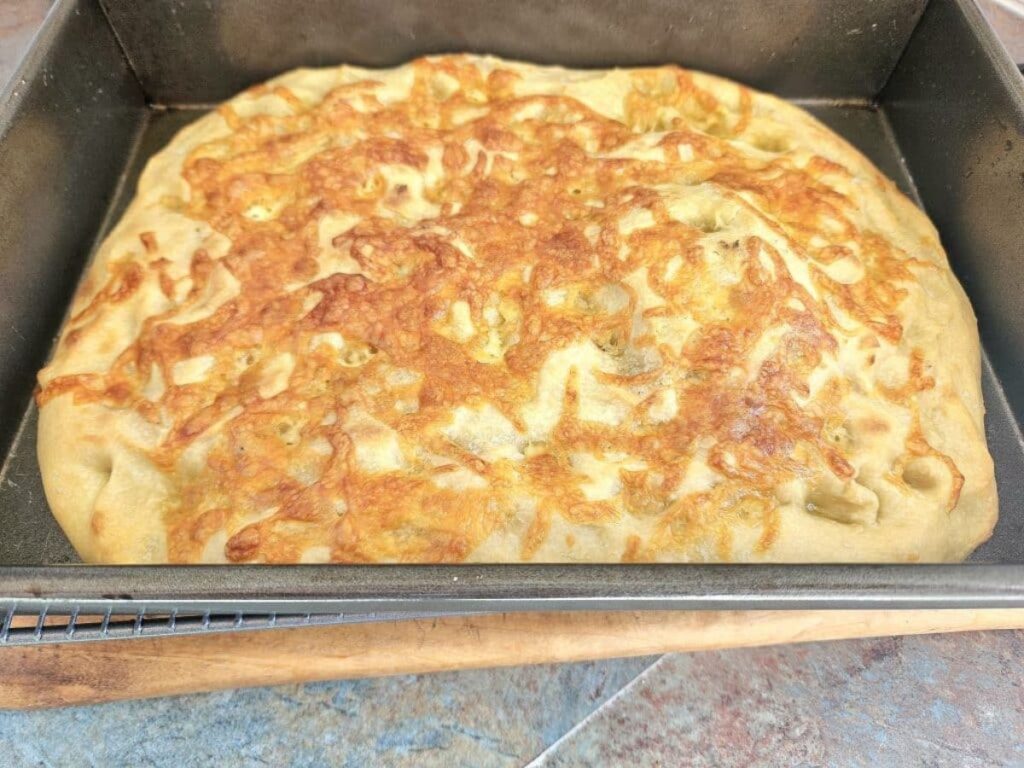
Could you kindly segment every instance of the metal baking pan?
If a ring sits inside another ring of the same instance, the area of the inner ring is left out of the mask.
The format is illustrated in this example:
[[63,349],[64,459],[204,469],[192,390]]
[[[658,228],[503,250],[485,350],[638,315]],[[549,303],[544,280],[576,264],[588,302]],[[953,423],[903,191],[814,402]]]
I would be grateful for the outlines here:
[[[149,0],[59,0],[0,103],[0,521],[0,609],[60,612],[152,611],[284,612],[464,611],[563,608],[872,608],[1024,606],[1024,324],[1024,82],[970,0],[878,0],[872,3],[806,0],[585,0],[488,3],[471,0],[312,0],[297,7],[285,0]],[[865,152],[929,211],[977,312],[985,351],[984,378],[989,444],[996,461],[1002,515],[994,535],[965,565],[848,566],[636,565],[107,567],[81,565],[46,507],[35,457],[36,412],[31,402],[35,374],[49,353],[71,294],[94,245],[131,195],[141,164],[180,127],[237,90],[294,66],[351,62],[371,66],[392,65],[424,53],[460,50],[491,52],[507,57],[585,67],[673,62],[730,77],[796,100]]]

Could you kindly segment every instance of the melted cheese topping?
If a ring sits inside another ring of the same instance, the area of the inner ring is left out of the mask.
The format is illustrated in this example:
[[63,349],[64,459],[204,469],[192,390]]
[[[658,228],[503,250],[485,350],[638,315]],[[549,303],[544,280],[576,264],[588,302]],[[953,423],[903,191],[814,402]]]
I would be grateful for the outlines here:
[[[338,562],[504,560],[729,560],[735,540],[749,540],[755,552],[770,551],[785,510],[846,525],[871,526],[884,512],[882,486],[940,494],[943,509],[954,508],[963,479],[954,461],[927,443],[918,424],[917,397],[936,384],[925,355],[905,333],[901,309],[921,273],[945,268],[935,237],[911,240],[933,256],[915,259],[883,230],[884,215],[859,203],[859,188],[877,197],[895,194],[866,163],[809,119],[796,130],[744,87],[707,84],[677,67],[585,74],[448,55],[382,73],[348,68],[305,73],[251,90],[218,110],[218,125],[180,157],[181,195],[162,202],[171,227],[157,223],[84,289],[56,359],[42,377],[41,405],[62,394],[136,413],[161,429],[145,454],[173,485],[163,512],[169,561]],[[123,344],[103,340],[111,323],[122,329]],[[188,241],[174,235],[184,222],[195,223]]]

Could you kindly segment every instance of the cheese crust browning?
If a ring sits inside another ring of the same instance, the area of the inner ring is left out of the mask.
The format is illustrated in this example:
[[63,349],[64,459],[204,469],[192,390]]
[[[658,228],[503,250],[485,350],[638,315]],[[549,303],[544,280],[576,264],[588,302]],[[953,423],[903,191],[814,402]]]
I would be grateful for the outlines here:
[[673,67],[583,72],[470,56],[442,56],[383,71],[346,67],[295,71],[247,91],[189,126],[148,163],[135,198],[85,274],[53,359],[40,375],[39,461],[50,506],[82,558],[94,562],[568,562],[946,561],[963,559],[990,534],[998,512],[993,467],[985,444],[978,341],[973,313],[928,219],[860,154],[797,107],[726,80]]

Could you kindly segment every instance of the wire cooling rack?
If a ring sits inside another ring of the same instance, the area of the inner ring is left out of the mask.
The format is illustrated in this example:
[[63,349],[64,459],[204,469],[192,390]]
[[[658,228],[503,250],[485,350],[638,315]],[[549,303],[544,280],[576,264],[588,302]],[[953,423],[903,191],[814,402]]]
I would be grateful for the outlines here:
[[132,614],[114,613],[112,608],[101,614],[73,612],[69,614],[48,613],[46,609],[35,612],[24,612],[12,605],[1,614],[0,633],[0,647],[45,644],[189,635],[283,628],[363,623],[402,619],[428,618],[440,615],[435,613],[345,613],[341,614],[211,613],[148,612],[144,607]]

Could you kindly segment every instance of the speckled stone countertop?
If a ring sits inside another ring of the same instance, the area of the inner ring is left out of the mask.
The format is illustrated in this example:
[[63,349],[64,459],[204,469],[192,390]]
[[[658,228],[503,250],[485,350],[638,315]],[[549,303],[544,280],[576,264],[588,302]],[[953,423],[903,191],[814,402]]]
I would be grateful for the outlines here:
[[[139,766],[365,766],[620,766],[1024,766],[1024,632],[994,632],[824,643],[784,647],[278,687],[29,713],[0,713],[0,766],[128,765]],[[48,0],[0,0],[0,84],[5,82],[50,4]],[[983,4],[1009,44],[1024,56],[1024,24],[1018,27],[1011,0],[989,0]]]
[[776,766],[1024,766],[1023,632],[993,632],[811,644],[760,649],[288,686],[28,713],[0,713],[0,766],[124,765],[143,766],[331,766]]

